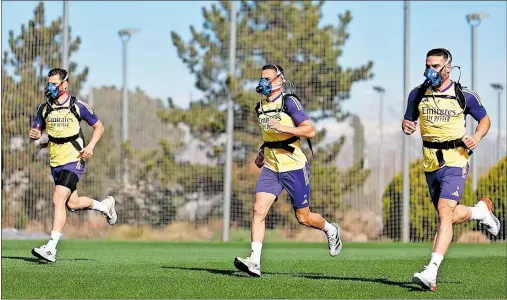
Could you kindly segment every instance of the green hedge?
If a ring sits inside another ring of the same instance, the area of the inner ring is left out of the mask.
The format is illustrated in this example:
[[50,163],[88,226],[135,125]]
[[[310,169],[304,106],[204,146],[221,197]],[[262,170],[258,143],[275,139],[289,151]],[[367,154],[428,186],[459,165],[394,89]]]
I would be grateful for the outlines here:
[[[494,205],[494,212],[500,221],[501,225],[500,233],[496,238],[488,234],[489,238],[505,240],[507,239],[506,229],[507,225],[507,156],[503,157],[496,165],[491,168],[487,175],[480,178],[478,185],[477,196],[480,197],[484,196],[491,199]],[[481,230],[485,233],[487,231]]]

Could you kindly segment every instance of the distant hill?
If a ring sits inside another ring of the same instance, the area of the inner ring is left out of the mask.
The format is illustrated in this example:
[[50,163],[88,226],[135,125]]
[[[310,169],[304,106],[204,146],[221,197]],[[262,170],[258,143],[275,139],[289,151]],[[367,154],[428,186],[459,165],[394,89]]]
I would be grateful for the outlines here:
[[[157,142],[162,138],[169,140],[179,140],[182,136],[183,132],[171,125],[163,124],[156,114],[158,110],[165,108],[161,99],[153,99],[148,96],[140,89],[136,89],[134,93],[129,91],[129,135],[132,145],[135,149],[142,150],[152,149],[157,147]],[[122,110],[122,91],[114,87],[93,88],[85,100],[90,104],[106,127],[109,125],[113,126],[114,130],[113,134],[118,145],[121,143],[121,132],[122,120],[121,116]]]

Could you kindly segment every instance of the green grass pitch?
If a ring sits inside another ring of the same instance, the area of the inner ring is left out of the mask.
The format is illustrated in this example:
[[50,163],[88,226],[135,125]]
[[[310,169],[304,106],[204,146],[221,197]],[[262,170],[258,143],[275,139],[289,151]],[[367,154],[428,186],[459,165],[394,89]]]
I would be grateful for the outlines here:
[[263,276],[259,278],[247,277],[236,271],[232,263],[235,256],[248,256],[249,243],[186,243],[87,241],[62,241],[58,248],[57,262],[53,264],[39,263],[30,253],[32,247],[41,245],[40,241],[2,241],[2,298],[205,298],[430,298],[507,298],[507,244],[453,244],[440,269],[437,292],[421,291],[411,282],[412,274],[428,262],[431,244],[367,243],[345,243],[342,253],[334,258],[328,256],[326,243],[268,243],[264,246],[262,266]]

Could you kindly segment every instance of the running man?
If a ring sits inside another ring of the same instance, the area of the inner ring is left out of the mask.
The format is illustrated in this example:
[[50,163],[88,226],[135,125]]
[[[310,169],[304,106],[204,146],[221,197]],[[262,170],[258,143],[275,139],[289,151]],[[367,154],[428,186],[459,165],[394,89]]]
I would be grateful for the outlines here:
[[235,267],[251,276],[261,277],[261,252],[265,235],[265,219],[270,208],[278,198],[284,188],[290,197],[297,220],[300,224],[320,230],[326,234],[328,241],[329,254],[334,257],[342,250],[339,225],[335,223],[328,223],[320,214],[311,212],[309,208],[310,202],[310,168],[305,155],[301,149],[301,138],[312,138],[316,134],[310,119],[296,95],[282,93],[282,87],[285,82],[283,70],[279,65],[267,65],[262,68],[261,79],[255,91],[267,97],[259,101],[255,109],[258,116],[264,142],[255,161],[256,165],[260,168],[264,166],[256,184],[251,233],[251,253],[249,257],[243,258],[237,257],[234,261]]
[[[423,141],[423,166],[431,198],[435,208],[438,212],[438,230],[435,236],[430,262],[422,271],[414,274],[413,280],[424,288],[432,291],[436,290],[438,270],[453,237],[453,224],[459,224],[469,220],[479,220],[491,234],[497,236],[500,226],[499,220],[492,213],[493,207],[492,202],[486,198],[481,198],[475,206],[471,207],[460,204],[468,174],[468,160],[469,156],[489,130],[491,123],[490,119],[477,94],[452,81],[450,77],[452,58],[451,53],[445,49],[439,48],[428,51],[426,58],[425,83],[411,91],[409,95],[407,108],[402,125],[402,131],[409,136],[415,132],[418,118],[420,119],[420,128]],[[475,132],[472,136],[466,136],[465,118],[469,113],[478,123]]]
[[[117,219],[114,197],[110,196],[100,202],[84,196],[78,196],[76,186],[85,171],[86,166],[85,159],[92,158],[94,148],[104,133],[104,127],[89,105],[72,96],[67,92],[68,84],[68,74],[66,70],[60,69],[54,69],[49,72],[46,93],[47,101],[39,105],[37,110],[36,119],[29,133],[29,137],[34,140],[40,139],[43,129],[47,132],[49,139],[48,145],[51,170],[55,185],[53,197],[54,215],[53,227],[49,241],[40,247],[32,249],[32,254],[40,259],[50,262],[56,262],[56,247],[61,236],[66,222],[66,208],[72,212],[78,210],[94,210],[99,211],[106,217],[109,224],[114,225]],[[84,141],[80,125],[81,120],[86,121],[93,129],[93,135],[88,145],[84,146]]]

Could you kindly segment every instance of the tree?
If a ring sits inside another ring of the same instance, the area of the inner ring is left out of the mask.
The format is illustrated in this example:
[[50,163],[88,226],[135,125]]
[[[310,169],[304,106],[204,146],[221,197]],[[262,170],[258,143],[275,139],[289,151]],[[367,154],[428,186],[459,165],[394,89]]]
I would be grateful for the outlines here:
[[351,119],[351,125],[354,130],[354,138],[353,142],[354,148],[354,154],[353,163],[359,165],[362,169],[364,166],[364,154],[365,148],[364,131],[364,127],[361,121],[359,116],[353,115]]
[[[80,194],[90,196],[100,200],[108,190],[109,186],[114,183],[116,176],[116,168],[119,163],[119,158],[113,150],[115,146],[115,137],[113,127],[109,124],[105,129],[104,133],[100,141],[96,146],[94,150],[94,156],[86,162],[86,174],[80,182],[78,189]],[[85,142],[88,142],[92,134],[93,129],[86,125],[83,131],[88,138]]]
[[[44,101],[44,88],[47,81],[47,73],[51,69],[59,66],[61,59],[61,50],[63,35],[61,17],[48,23],[44,11],[44,5],[41,1],[35,8],[33,18],[29,20],[27,24],[22,24],[20,33],[16,36],[13,30],[9,31],[8,49],[4,51],[2,63],[2,177],[8,179],[18,178],[17,182],[29,182],[21,188],[16,188],[16,184],[12,183],[12,187],[8,192],[2,186],[2,194],[4,201],[9,201],[16,211],[2,212],[5,214],[13,214],[28,215],[31,219],[44,218],[51,216],[52,180],[49,174],[47,155],[28,139],[27,133],[34,118],[37,105]],[[80,90],[87,77],[88,67],[79,72],[76,62],[71,61],[69,67],[69,90],[74,95],[79,95]],[[78,51],[81,41],[80,37],[72,38],[69,33],[70,39],[69,56]],[[99,179],[100,173],[87,175]]]
[[[324,2],[288,1],[240,1],[237,30],[237,67],[232,77],[227,77],[229,48],[230,2],[220,1],[209,9],[203,8],[204,24],[201,33],[191,26],[192,39],[186,43],[177,32],[172,31],[172,41],[178,52],[179,57],[196,77],[196,87],[204,93],[204,97],[192,103],[189,109],[172,108],[159,114],[163,121],[175,124],[184,123],[189,125],[194,136],[212,144],[214,157],[223,156],[223,140],[218,139],[224,134],[226,121],[223,105],[229,94],[233,96],[235,120],[234,127],[236,181],[234,185],[234,201],[249,203],[252,198],[252,186],[255,181],[247,163],[251,153],[255,153],[260,143],[258,124],[253,108],[259,96],[251,86],[259,79],[260,67],[266,63],[276,63],[283,67],[287,78],[292,81],[298,89],[298,94],[315,121],[330,117],[340,121],[349,115],[341,109],[341,104],[349,98],[352,83],[371,78],[372,61],[359,67],[345,69],[339,63],[345,42],[349,37],[347,29],[352,19],[350,11],[338,16],[338,26],[319,24],[322,17],[321,11]],[[343,142],[342,138],[336,143],[320,150],[312,166],[314,190],[312,200],[319,206],[326,206],[326,211],[329,215],[338,207],[339,196],[361,185],[368,174],[357,166],[347,171],[342,171],[333,163]],[[322,139],[326,132],[320,132],[314,142]],[[344,182],[344,177],[353,175]],[[331,183],[322,185],[323,181]]]

